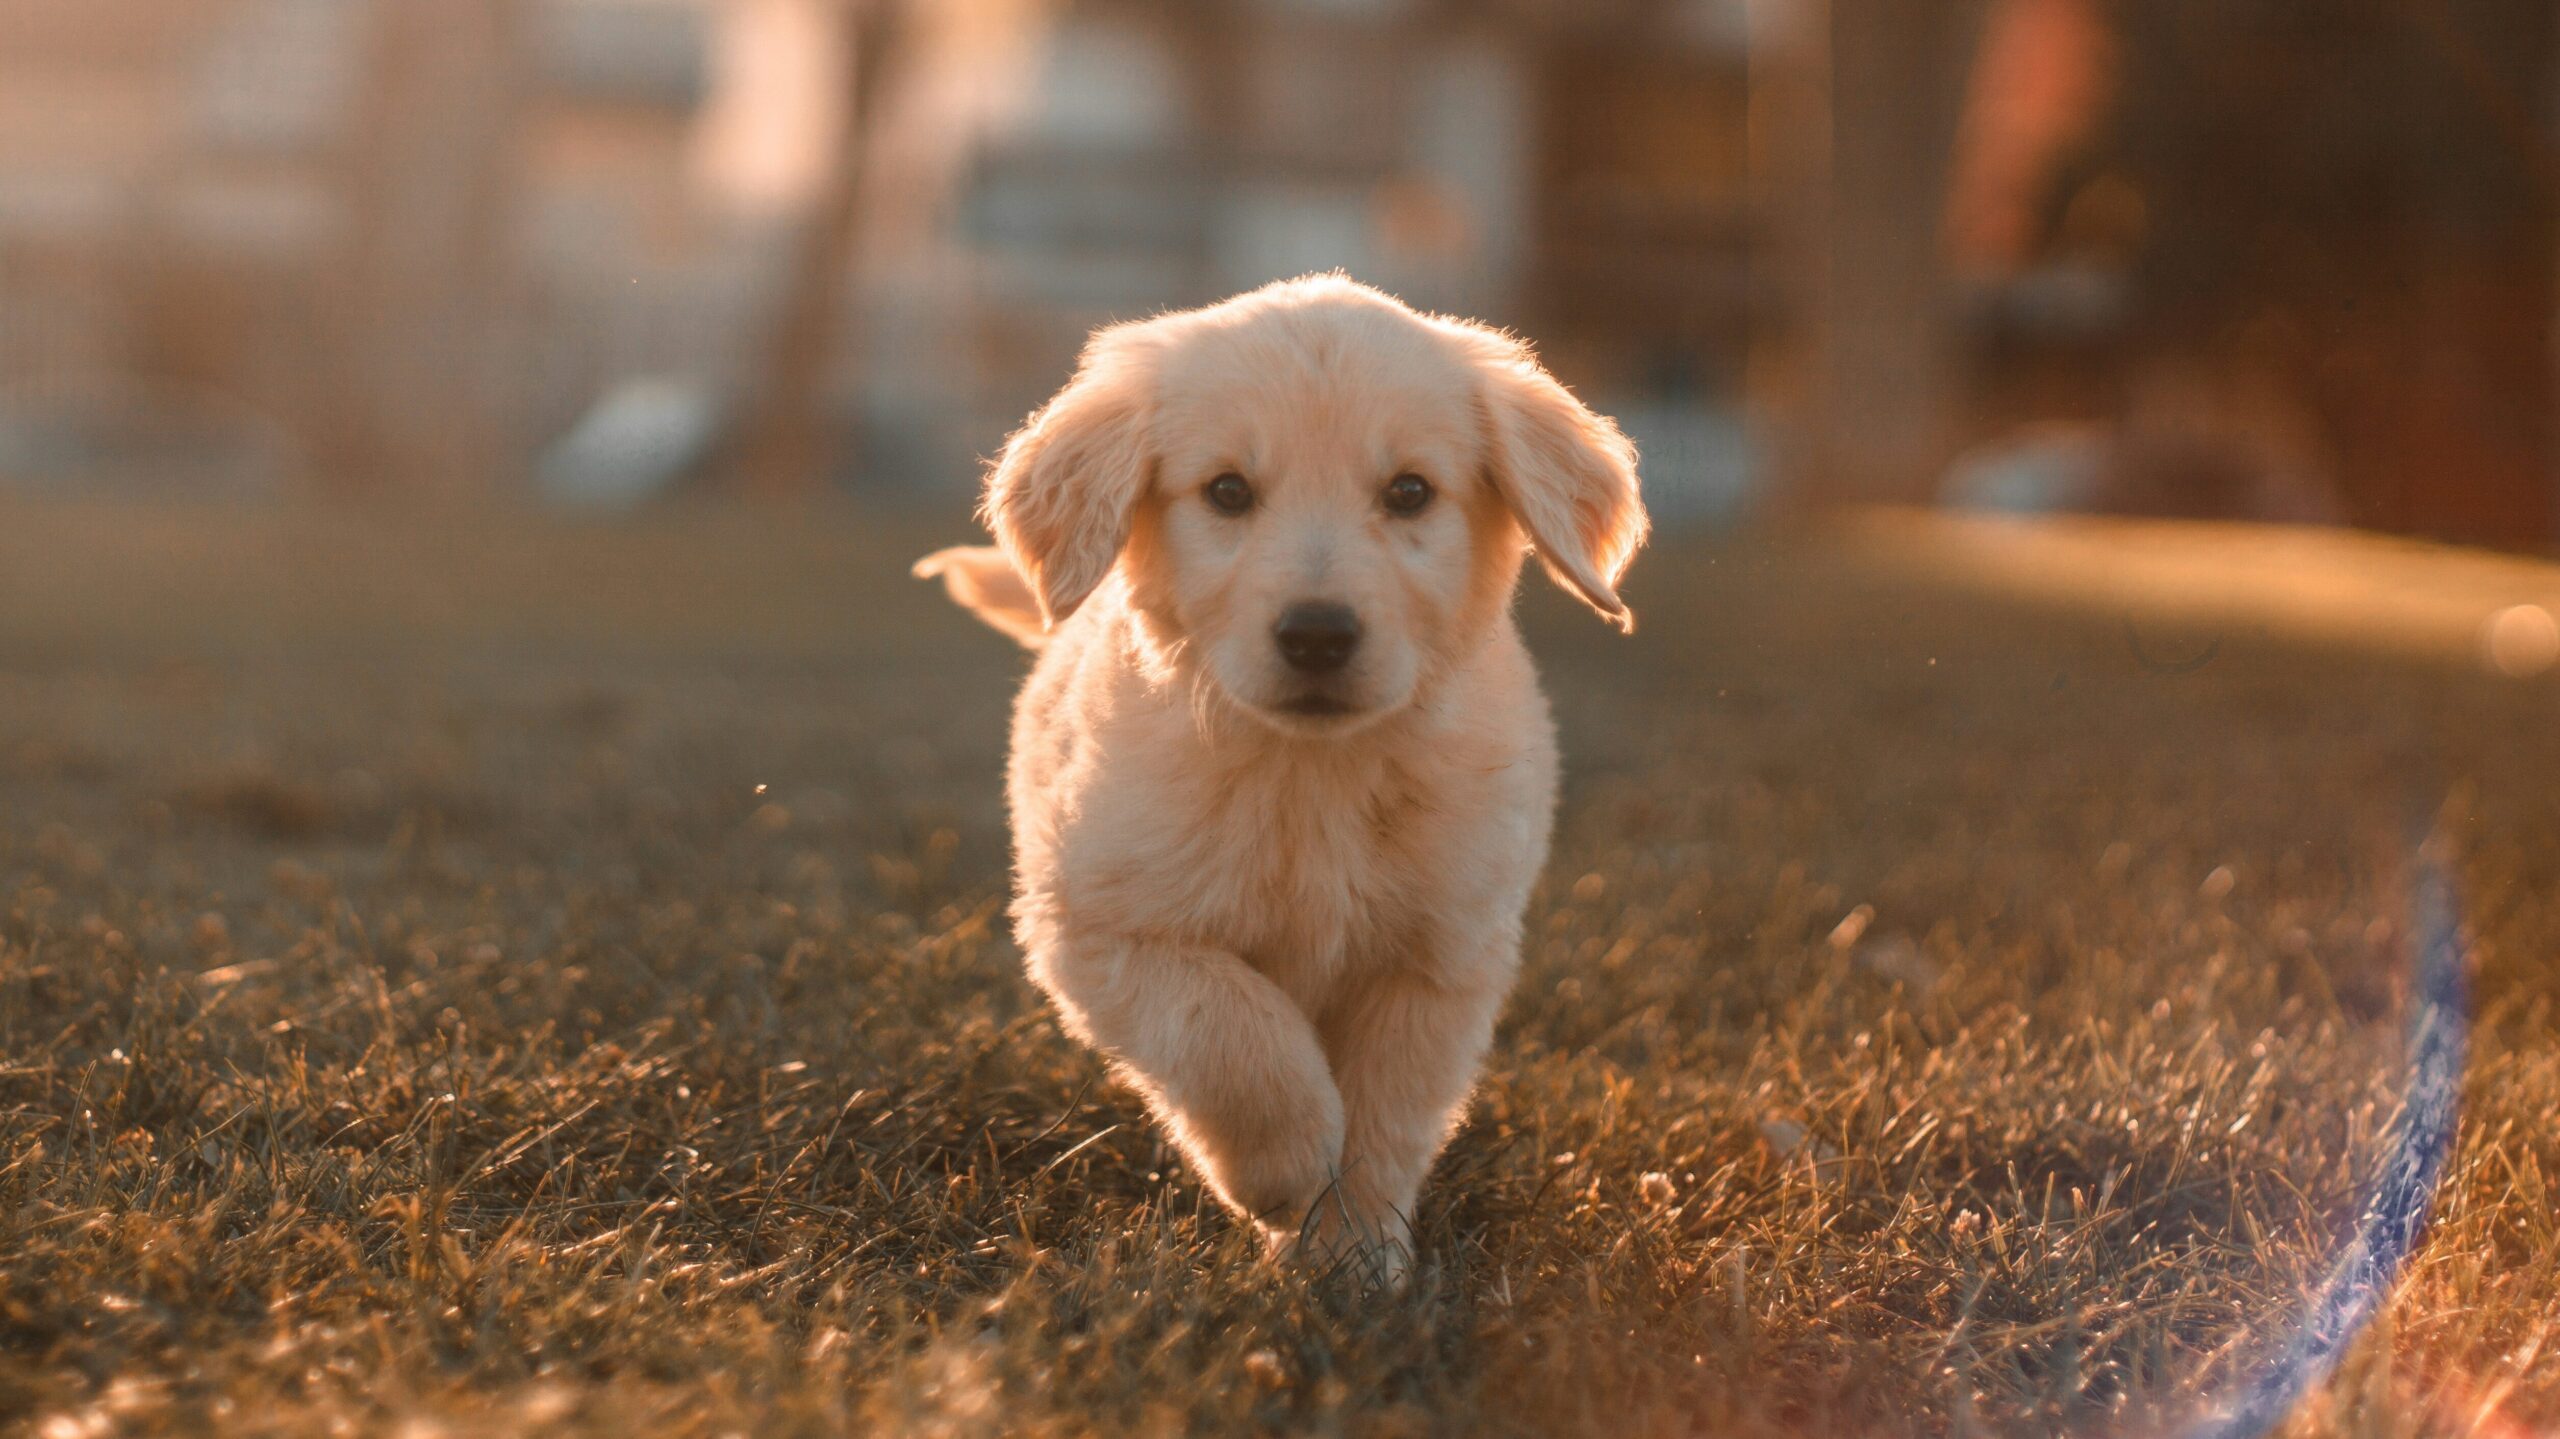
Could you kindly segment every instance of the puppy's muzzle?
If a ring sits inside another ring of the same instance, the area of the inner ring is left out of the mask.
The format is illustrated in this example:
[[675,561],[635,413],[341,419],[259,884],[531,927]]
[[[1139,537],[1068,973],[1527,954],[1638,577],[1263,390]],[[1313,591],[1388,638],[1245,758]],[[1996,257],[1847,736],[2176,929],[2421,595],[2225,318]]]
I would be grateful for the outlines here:
[[1347,667],[1357,648],[1363,631],[1356,613],[1344,604],[1321,602],[1298,602],[1286,608],[1273,628],[1274,640],[1285,662],[1294,670],[1310,676],[1332,675]]

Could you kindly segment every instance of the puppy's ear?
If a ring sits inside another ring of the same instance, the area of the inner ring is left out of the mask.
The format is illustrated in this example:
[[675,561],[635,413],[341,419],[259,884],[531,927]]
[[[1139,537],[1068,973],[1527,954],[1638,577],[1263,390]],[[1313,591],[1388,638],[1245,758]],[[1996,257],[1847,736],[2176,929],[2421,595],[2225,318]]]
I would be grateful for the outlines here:
[[1633,630],[1633,616],[1615,588],[1650,529],[1640,495],[1635,448],[1610,419],[1588,408],[1543,369],[1525,347],[1503,339],[1487,359],[1491,481],[1532,541],[1550,576],[1625,631]]
[[989,474],[981,516],[1020,572],[1029,579],[1045,623],[1053,627],[1071,615],[1109,574],[1130,535],[1135,508],[1148,483],[1151,463],[1144,444],[1144,391],[1126,332],[1104,331],[1089,342],[1075,378],[1009,439]]

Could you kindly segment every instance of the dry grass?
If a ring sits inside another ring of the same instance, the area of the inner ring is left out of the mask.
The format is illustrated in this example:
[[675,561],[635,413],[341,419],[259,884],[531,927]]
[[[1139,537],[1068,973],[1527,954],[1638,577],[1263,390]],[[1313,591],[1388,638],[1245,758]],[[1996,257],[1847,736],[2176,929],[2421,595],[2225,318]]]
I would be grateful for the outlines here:
[[1396,1299],[1269,1272],[1018,976],[1003,930],[998,761],[1014,652],[901,576],[931,527],[676,517],[621,531],[18,507],[0,515],[0,1424],[39,1432],[1682,1434],[2139,1430],[2190,1381],[2234,1373],[2334,1247],[2393,1109],[2410,822],[2447,790],[2485,1011],[2446,1211],[2386,1324],[2295,1426],[2302,1434],[2500,1434],[2560,1423],[2560,976],[2560,687],[2482,674],[2453,626],[2395,628],[2387,645],[2292,620],[2365,577],[2504,603],[2550,591],[2552,571],[2341,541],[2281,551],[2311,585],[2217,591],[2210,568],[2146,593],[2143,565],[2229,541],[2145,530],[1997,541],[1904,520],[1837,538],[1662,548],[1640,569],[1644,633],[1619,643],[1541,598],[1527,608],[1563,716],[1572,781],[1522,985],[1480,1106],[1425,1197],[1426,1279]]

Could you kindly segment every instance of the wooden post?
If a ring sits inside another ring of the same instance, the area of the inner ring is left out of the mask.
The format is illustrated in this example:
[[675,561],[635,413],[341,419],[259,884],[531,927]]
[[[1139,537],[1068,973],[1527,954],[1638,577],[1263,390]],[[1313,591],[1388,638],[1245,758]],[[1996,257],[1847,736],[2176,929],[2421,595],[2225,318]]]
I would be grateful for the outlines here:
[[[2554,219],[2548,230],[2550,254],[2546,272],[2551,286],[2544,354],[2549,373],[2549,417],[2560,417],[2560,197],[2548,202]],[[2552,28],[2543,65],[2544,87],[2542,98],[2546,155],[2560,158],[2560,24]],[[2560,420],[2547,419],[2544,437],[2548,499],[2545,551],[2560,552]]]
[[1746,154],[1756,237],[1752,252],[1754,308],[1746,370],[1746,397],[1757,427],[1767,436],[1772,463],[1768,484],[1781,508],[1814,502],[1822,491],[1820,475],[1826,459],[1818,438],[1827,421],[1819,394],[1811,331],[1819,317],[1817,299],[1826,291],[1830,142],[1828,0],[1749,0]]
[[487,495],[517,462],[502,344],[513,286],[512,221],[524,79],[523,6],[515,0],[402,0],[377,6],[365,109],[346,159],[352,221],[340,273],[338,342],[345,420],[328,449],[336,484],[361,491],[394,491],[433,503]]
[[808,216],[800,224],[760,372],[755,375],[736,450],[736,480],[743,493],[765,500],[805,499],[825,492],[840,460],[841,419],[829,407],[831,385],[841,377],[845,357],[856,352],[845,331],[846,310],[865,232],[863,208],[869,137],[886,75],[900,43],[902,22],[900,0],[842,0],[848,7],[842,34],[844,97],[831,167]]
[[1781,382],[1784,498],[1799,503],[1917,500],[1926,497],[1949,454],[1962,387],[1955,298],[1948,289],[1942,226],[1950,157],[1980,21],[1979,0],[1804,0],[1790,20],[1797,52],[1754,59],[1754,155],[1770,172],[1762,193],[1778,210],[1780,243],[1802,248],[1781,270],[1789,334]]

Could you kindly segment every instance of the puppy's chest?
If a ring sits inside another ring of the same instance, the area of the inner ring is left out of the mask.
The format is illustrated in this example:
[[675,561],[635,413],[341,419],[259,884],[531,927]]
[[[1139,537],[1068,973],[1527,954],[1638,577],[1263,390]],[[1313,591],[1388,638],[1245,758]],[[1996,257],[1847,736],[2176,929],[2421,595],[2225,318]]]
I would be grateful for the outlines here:
[[1429,853],[1437,814],[1426,778],[1398,766],[1382,765],[1349,774],[1272,769],[1205,777],[1180,804],[1157,812],[1153,848],[1167,862],[1150,887],[1170,906],[1167,920],[1201,940],[1237,953],[1304,998],[1349,966],[1380,962],[1415,945],[1433,898]]

